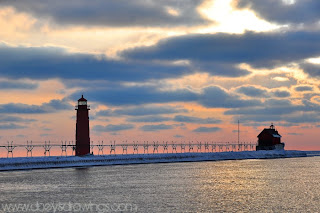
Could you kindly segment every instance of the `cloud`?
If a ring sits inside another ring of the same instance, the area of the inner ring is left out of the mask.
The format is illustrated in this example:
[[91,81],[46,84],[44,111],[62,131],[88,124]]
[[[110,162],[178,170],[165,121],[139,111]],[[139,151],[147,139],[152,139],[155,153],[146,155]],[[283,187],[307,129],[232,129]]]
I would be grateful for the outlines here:
[[239,87],[235,90],[236,92],[241,93],[249,97],[256,98],[265,98],[276,97],[280,98],[289,97],[291,96],[290,92],[286,90],[275,89],[271,90],[271,91],[265,88],[258,87],[251,85],[245,85]]
[[195,123],[204,124],[214,124],[221,123],[221,120],[208,117],[209,118],[201,118],[189,116],[178,115],[176,116],[175,116],[173,120],[177,122]]
[[320,115],[319,117],[318,113],[308,112],[303,112],[298,115],[283,117],[283,121],[284,120],[288,122],[295,123],[315,123],[319,122],[320,118]]
[[295,86],[295,91],[301,92],[308,91],[313,91],[313,87],[311,86],[297,86],[296,88]]
[[[135,105],[156,104],[178,102],[194,102],[209,108],[233,108],[253,106],[257,106],[261,105],[261,101],[254,99],[242,99],[234,94],[217,86],[211,86],[203,88],[201,92],[196,92],[189,89],[166,90],[162,90],[156,86],[124,86],[118,85],[118,87],[95,89],[84,91],[91,101],[111,106],[126,106]],[[158,109],[152,109],[141,106],[141,107],[126,108],[117,110],[105,110],[97,113],[97,115],[111,116],[119,114],[124,115],[150,115],[159,114]],[[75,99],[81,95],[81,92],[77,92],[68,97],[71,99]],[[164,111],[160,113],[165,115],[167,112],[172,113],[179,112],[172,109]]]
[[193,60],[190,64],[192,69],[202,72],[211,73],[209,74],[214,75],[228,77],[239,77],[248,75],[250,72],[246,70],[239,68],[236,64],[225,62],[220,62],[215,60],[211,61],[206,61]]
[[203,133],[210,132],[216,132],[221,130],[221,128],[217,127],[200,127],[195,129],[194,128],[193,132]]
[[145,131],[154,131],[165,130],[172,129],[175,127],[172,125],[160,124],[158,125],[145,125],[141,127],[140,126],[140,130]]
[[178,135],[174,135],[175,138],[183,138],[185,136],[180,135],[176,134]]
[[1,124],[0,126],[0,130],[4,130],[17,129],[22,129],[27,127],[25,126],[19,125],[11,123],[9,124]]
[[19,103],[15,103],[1,104],[0,107],[0,113],[15,114],[35,114],[50,113],[62,110],[69,110],[73,108],[73,106],[68,103],[65,99],[61,99],[63,100],[51,100],[51,101],[47,103],[43,103],[42,105],[30,105]]
[[[203,88],[201,92],[196,92],[189,89],[166,90],[162,90],[155,86],[122,86],[118,85],[118,87],[95,89],[85,91],[85,93],[90,99],[92,101],[111,106],[127,106],[134,105],[153,104],[179,102],[196,102],[206,107],[213,108],[232,108],[253,106],[257,106],[261,105],[261,101],[254,99],[242,99],[234,94],[217,86],[211,86]],[[145,110],[143,106],[141,109],[133,108],[132,112],[129,107],[123,110],[115,110],[113,111],[107,110],[99,112],[98,115],[112,116],[112,114],[139,115],[155,114],[156,110],[149,109]],[[80,96],[80,92],[76,92],[69,97],[71,99],[75,99]],[[151,112],[147,111],[151,110]]]
[[106,126],[99,125],[95,125],[92,129],[93,131],[100,132],[115,132],[120,131],[133,129],[135,126],[131,124],[126,124],[114,125],[110,124]]
[[293,132],[295,133],[287,133],[288,135],[292,135],[296,136],[303,135],[302,133],[297,133]]
[[[33,15],[42,19],[45,18],[52,20],[60,24],[71,25],[104,26],[120,27],[133,26],[142,26],[146,27],[155,26],[188,26],[192,25],[205,24],[207,21],[198,13],[197,8],[202,2],[202,0],[177,0],[173,1],[167,0],[148,0],[150,1],[138,0],[131,1],[123,0],[93,0],[89,2],[85,0],[70,0],[66,1],[58,0],[54,2],[50,1],[43,1],[31,0],[27,2],[21,1],[15,1],[5,0],[1,2],[0,6],[10,6],[15,8],[16,10],[33,14]],[[175,14],[169,12],[172,11],[176,11]]]
[[[269,127],[271,123],[269,122],[263,122],[265,123],[261,122],[246,122],[241,124],[241,125],[245,126],[258,127]],[[282,122],[277,122],[275,125],[275,126],[290,127],[294,126],[298,126],[298,124]]]
[[25,123],[34,122],[37,120],[33,119],[29,119],[15,116],[0,115],[0,123],[7,122],[23,122]]
[[290,97],[291,95],[289,91],[281,90],[275,90],[272,94],[276,97],[281,98]]
[[319,122],[320,118],[317,113],[311,112],[300,112],[297,114],[279,114],[281,115],[273,114],[260,114],[248,115],[237,117],[237,119],[239,119],[243,122],[252,122],[250,121],[257,122],[276,122],[274,121],[281,122],[285,122],[291,125],[288,126],[293,126],[293,124],[302,123],[315,123]]
[[293,4],[287,3],[283,0],[267,0],[269,1],[261,0],[238,0],[236,6],[241,9],[246,8],[252,9],[259,16],[269,21],[276,22],[282,24],[290,24],[288,23],[300,24],[317,23],[320,19],[320,15],[318,11],[320,10],[320,2],[317,0],[295,0]]
[[[198,94],[187,89],[180,89],[172,91],[160,91],[157,87],[153,86],[122,86],[118,85],[117,87],[111,87],[99,89],[94,89],[85,91],[86,96],[90,97],[91,101],[99,102],[103,104],[115,106],[128,105],[150,104],[155,103],[183,102],[188,102],[193,101],[198,99]],[[78,92],[72,95],[70,99],[74,99],[81,94]]]
[[222,123],[221,122],[221,120],[212,118],[201,118],[189,116],[178,115],[173,118],[161,116],[148,116],[138,117],[128,118],[127,121],[132,122],[157,122],[170,121],[174,121],[184,123],[182,122],[189,123],[210,124]]
[[7,81],[2,80],[1,82],[0,80],[0,89],[3,90],[12,90],[14,89],[19,90],[17,89],[24,90],[32,90],[37,89],[39,85],[36,83],[29,83],[17,81]]
[[112,109],[106,110],[97,111],[96,116],[117,116],[121,115],[140,116],[153,115],[166,114],[181,113],[185,113],[189,111],[181,107],[166,106],[146,105],[144,106],[140,106],[128,107],[120,109],[110,110]]
[[141,61],[137,62],[122,60],[112,60],[100,55],[99,58],[95,55],[76,53],[68,53],[65,49],[50,47],[11,47],[0,44],[0,77],[3,77],[11,79],[26,79],[45,80],[55,78],[73,80],[71,79],[90,80],[88,81],[106,79],[111,82],[118,81],[143,81],[149,79],[160,79],[177,77],[192,73],[194,72],[187,65],[171,64],[165,64],[145,62]]
[[110,135],[117,136],[118,135],[122,135],[120,133],[116,132],[111,132]]
[[[123,51],[121,55],[127,58],[145,60],[189,60],[191,63],[204,64],[211,62],[219,67],[222,64],[230,64],[227,66],[231,67],[241,63],[247,63],[257,67],[275,67],[286,63],[298,61],[307,58],[315,57],[320,55],[320,32],[290,32],[277,32],[259,33],[247,32],[241,35],[235,34],[218,33],[214,34],[198,34],[179,36],[163,39],[153,46],[143,47],[139,47]],[[223,75],[216,70],[212,73]]]
[[203,89],[203,92],[198,101],[200,104],[206,107],[210,107],[229,108],[235,108],[242,107],[257,106],[261,105],[261,101],[252,99],[245,100],[235,96],[236,95],[231,95],[221,88],[216,86],[210,86],[212,87],[207,87]]
[[224,115],[251,115],[255,116],[262,115],[269,116],[276,115],[276,116],[284,114],[289,114],[298,111],[303,110],[309,108],[304,105],[294,105],[288,100],[267,99],[261,106],[255,107],[251,107],[240,109],[232,109],[225,111]]
[[47,137],[53,135],[51,134],[43,133],[45,134],[41,134],[38,136],[43,137]]
[[[102,55],[96,55],[76,53],[71,53],[62,48],[46,47],[11,47],[4,45],[0,45],[0,77],[12,79],[24,79],[45,80],[54,78],[58,78],[64,80],[107,80],[111,82],[120,81],[141,82],[152,79],[161,79],[176,78],[197,72],[207,72],[217,76],[237,77],[249,74],[249,72],[238,67],[239,63],[248,63],[258,67],[274,67],[286,63],[299,61],[306,58],[314,57],[320,55],[320,33],[316,32],[255,33],[250,32],[240,35],[219,33],[215,34],[197,34],[167,38],[152,46],[135,48],[126,50],[121,53],[122,60],[113,60]],[[169,61],[176,61],[178,60],[189,60],[190,64],[167,63]]]
[[252,97],[267,97],[268,95],[268,91],[266,89],[262,89],[257,87],[252,86],[248,85],[250,86],[242,86],[236,89],[237,92],[244,94],[247,96]]
[[240,109],[231,109],[224,112],[225,115],[235,115],[234,119],[237,120],[239,119],[244,122],[267,122],[280,121],[288,123],[314,123],[319,121],[320,119],[318,112],[320,109],[320,105],[307,100],[302,100],[302,104],[293,104],[290,100],[276,99],[268,99],[261,106],[244,108]]
[[63,100],[54,99],[50,101],[50,102],[42,104],[42,107],[48,110],[48,111],[52,110],[53,111],[64,110],[68,110],[73,109],[73,106],[66,101],[68,100],[62,99]]
[[126,119],[127,121],[132,122],[149,122],[153,123],[158,122],[169,121],[173,119],[169,117],[159,116],[144,116],[142,117],[135,117]]
[[304,71],[306,73],[313,77],[319,77],[320,75],[320,64],[303,63],[302,63],[300,65],[301,67]]
[[[236,130],[232,130],[233,133],[238,133],[238,129],[234,129]],[[244,131],[243,130],[239,131],[243,134],[243,133],[247,133],[249,131]]]
[[20,103],[14,104],[16,103],[11,103],[7,104],[1,104],[0,107],[0,113],[9,113],[26,114],[34,114],[43,113],[47,113],[47,112],[42,106],[36,105],[18,104]]

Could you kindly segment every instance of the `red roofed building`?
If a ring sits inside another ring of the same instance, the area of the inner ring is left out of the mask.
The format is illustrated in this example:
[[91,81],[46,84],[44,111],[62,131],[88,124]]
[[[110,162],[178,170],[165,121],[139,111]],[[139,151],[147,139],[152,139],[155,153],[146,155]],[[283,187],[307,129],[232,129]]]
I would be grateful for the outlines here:
[[258,145],[256,146],[256,150],[283,150],[285,144],[283,143],[281,143],[281,137],[282,137],[275,128],[273,124],[271,124],[270,128],[266,128],[257,136],[258,138]]

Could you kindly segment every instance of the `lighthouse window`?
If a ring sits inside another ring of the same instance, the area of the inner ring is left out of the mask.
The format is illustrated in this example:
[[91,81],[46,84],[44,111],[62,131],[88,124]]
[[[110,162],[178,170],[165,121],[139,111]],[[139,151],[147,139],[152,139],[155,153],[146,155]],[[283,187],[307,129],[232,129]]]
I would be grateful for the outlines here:
[[87,102],[85,101],[79,101],[78,105],[87,105]]

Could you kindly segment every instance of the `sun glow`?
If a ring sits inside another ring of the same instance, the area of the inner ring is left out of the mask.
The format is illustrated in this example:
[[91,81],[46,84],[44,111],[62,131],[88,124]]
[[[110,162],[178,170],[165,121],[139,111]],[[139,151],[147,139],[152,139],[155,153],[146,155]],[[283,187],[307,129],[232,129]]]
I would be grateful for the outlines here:
[[207,28],[199,30],[202,33],[218,32],[237,33],[243,33],[247,30],[254,31],[268,31],[277,29],[279,26],[268,22],[257,17],[255,13],[249,10],[237,10],[232,7],[233,0],[218,0],[214,1],[206,1],[199,7],[199,11],[202,15],[210,20],[217,22],[217,24]]
[[320,64],[320,57],[316,58],[312,58],[306,60],[309,62],[315,64]]

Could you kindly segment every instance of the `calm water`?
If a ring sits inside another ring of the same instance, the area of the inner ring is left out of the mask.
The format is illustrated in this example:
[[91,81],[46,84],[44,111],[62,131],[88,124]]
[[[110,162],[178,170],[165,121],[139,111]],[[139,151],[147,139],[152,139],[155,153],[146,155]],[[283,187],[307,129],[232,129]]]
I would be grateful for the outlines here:
[[97,167],[82,169],[64,169],[42,170],[10,172],[0,172],[0,205],[9,204],[32,204],[34,209],[28,212],[37,212],[34,206],[38,204],[61,204],[64,208],[60,212],[68,211],[67,202],[74,211],[83,212],[89,211],[79,211],[80,205],[98,205],[91,211],[116,212],[125,209],[129,212],[166,212],[320,212],[320,157],[281,159],[208,162],[161,164],[115,166]]

